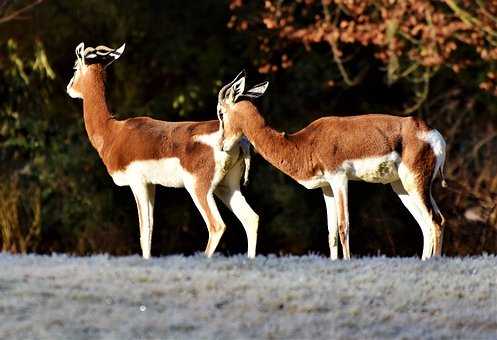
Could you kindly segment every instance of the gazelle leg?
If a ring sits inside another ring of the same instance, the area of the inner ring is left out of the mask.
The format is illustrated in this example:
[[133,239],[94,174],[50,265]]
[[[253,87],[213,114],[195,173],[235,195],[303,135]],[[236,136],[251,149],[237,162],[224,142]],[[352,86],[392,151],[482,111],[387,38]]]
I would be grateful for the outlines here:
[[259,220],[259,216],[257,215],[246,201],[240,190],[240,181],[243,171],[243,167],[240,161],[236,166],[232,168],[215,190],[215,193],[221,200],[235,215],[242,224],[245,230],[247,238],[247,256],[250,258],[254,258],[256,254],[257,233]]
[[420,205],[422,205],[422,202],[420,203],[418,198],[415,193],[408,193],[400,181],[398,181],[391,184],[392,187],[404,205],[415,219],[420,227],[422,231],[423,237],[423,246],[422,259],[424,260],[430,258],[432,253],[432,246],[433,246],[431,229],[424,216],[420,209]]
[[430,236],[429,242],[429,251],[427,251],[428,257],[423,258],[426,259],[432,257],[437,251],[438,245],[438,241],[437,237],[438,233],[438,224],[434,221],[433,216],[433,209],[431,208],[431,204],[427,201],[427,197],[421,193],[416,192],[409,194],[413,199],[420,213],[422,218],[425,223],[427,229]]
[[202,216],[209,232],[209,237],[205,252],[206,256],[211,257],[215,250],[226,228],[226,227],[220,215],[214,199],[212,191],[201,187],[197,187],[193,185],[186,185],[185,187],[190,194],[195,204]]
[[215,191],[215,193],[231,211],[232,211],[242,224],[245,230],[247,237],[247,242],[248,246],[247,251],[247,256],[250,258],[254,258],[256,253],[257,233],[259,217],[248,204],[245,199],[240,190],[233,190],[225,188],[221,188]]
[[330,183],[335,199],[337,212],[338,228],[340,238],[342,246],[343,259],[350,260],[349,237],[349,222],[348,201],[347,197],[348,187],[348,178],[344,175],[337,175],[331,179]]
[[437,256],[441,255],[442,246],[443,222],[443,216],[440,225],[434,218],[434,212],[439,210],[433,208],[437,206],[432,204],[435,202],[431,199],[430,188],[431,183],[425,183],[421,187],[421,189],[413,193],[408,194],[413,197],[417,205],[418,209],[430,232],[430,239],[431,243],[430,256]]
[[430,200],[432,207],[432,211],[436,212],[439,215],[440,219],[440,223],[434,221],[433,226],[434,224],[434,248],[433,250],[434,256],[441,256],[442,254],[442,248],[443,238],[444,226],[445,220],[438,207],[431,194],[431,182],[430,185],[430,193],[429,191]]
[[329,238],[330,258],[332,260],[337,260],[338,256],[338,225],[337,208],[334,196],[330,185],[322,188],[324,198],[326,206],[327,212],[327,219],[329,235],[328,238]]
[[151,255],[151,246],[153,226],[153,214],[155,195],[155,185],[145,183],[141,183],[130,186],[132,191],[137,205],[140,228],[140,242],[143,258],[149,259]]

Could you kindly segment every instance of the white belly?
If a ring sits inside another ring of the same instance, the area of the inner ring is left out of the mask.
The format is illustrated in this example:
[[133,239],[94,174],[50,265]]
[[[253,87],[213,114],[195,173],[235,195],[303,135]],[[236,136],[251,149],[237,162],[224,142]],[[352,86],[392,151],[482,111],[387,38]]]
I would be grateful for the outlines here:
[[323,175],[317,175],[313,177],[305,180],[299,180],[298,183],[305,187],[307,189],[314,189],[327,186],[329,185],[329,183],[325,178]]
[[163,186],[179,188],[184,187],[184,181],[185,175],[190,175],[187,171],[183,169],[178,158],[163,158],[165,159],[134,161],[128,165],[125,170],[112,173],[111,175],[116,185],[122,186],[134,183],[147,183],[158,184]]
[[398,167],[401,161],[399,156],[395,151],[384,156],[370,157],[363,159],[349,160],[344,162],[341,167],[346,173],[348,178],[352,180],[360,180],[373,183],[382,183],[384,184],[393,182],[399,180]]

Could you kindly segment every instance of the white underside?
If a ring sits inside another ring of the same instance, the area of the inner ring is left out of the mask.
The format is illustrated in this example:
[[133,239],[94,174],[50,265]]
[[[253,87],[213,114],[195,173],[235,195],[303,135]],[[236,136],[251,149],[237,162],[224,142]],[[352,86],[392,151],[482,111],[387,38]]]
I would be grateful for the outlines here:
[[118,171],[111,174],[115,184],[120,186],[131,185],[135,183],[144,183],[157,184],[168,187],[173,187],[177,188],[184,187],[185,177],[191,177],[191,174],[188,172],[181,166],[179,158],[172,157],[174,158],[165,158],[157,160],[143,160],[131,162],[123,171]]
[[350,180],[358,180],[373,183],[380,183],[385,184],[394,182],[400,179],[399,178],[398,170],[401,163],[400,155],[396,152],[392,152],[382,156],[350,160],[344,161],[337,169],[332,172],[326,172],[322,175],[318,175],[308,180],[299,181],[299,183],[308,189],[312,189],[321,187],[328,186],[330,178],[339,175],[344,175]]
[[[114,172],[110,174],[115,184],[121,186],[131,185],[141,183],[146,183],[160,185],[167,187],[181,188],[197,180],[203,179],[195,179],[193,174],[184,169],[181,165],[180,159],[176,157],[171,157],[154,160],[139,160],[131,162],[124,170]],[[220,149],[219,140],[219,132],[210,134],[197,136],[194,137],[196,141],[207,145],[213,148],[215,161],[215,169],[214,178],[210,186],[213,190],[216,185],[220,182],[238,159],[239,155],[239,151],[236,147],[232,152],[225,152]]]

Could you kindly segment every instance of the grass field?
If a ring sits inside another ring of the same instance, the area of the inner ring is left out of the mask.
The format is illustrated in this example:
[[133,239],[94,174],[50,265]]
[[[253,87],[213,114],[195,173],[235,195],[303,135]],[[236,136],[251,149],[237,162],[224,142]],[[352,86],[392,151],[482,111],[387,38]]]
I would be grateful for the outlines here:
[[0,253],[0,339],[81,339],[96,338],[115,339],[160,338],[183,339],[243,339],[247,338],[324,339],[369,339],[398,338],[497,339],[497,257],[443,258],[425,262],[412,258],[366,258],[335,262],[316,256],[292,257],[258,257],[251,261],[242,256],[205,258],[199,255],[191,257],[171,256],[145,261],[138,257],[109,257],[104,255],[91,257],[45,256],[13,256]]

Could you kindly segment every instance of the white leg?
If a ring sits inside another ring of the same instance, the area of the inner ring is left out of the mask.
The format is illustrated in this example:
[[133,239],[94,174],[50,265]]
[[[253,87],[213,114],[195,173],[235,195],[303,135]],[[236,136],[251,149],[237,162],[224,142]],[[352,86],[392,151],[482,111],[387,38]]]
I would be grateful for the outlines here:
[[422,201],[421,197],[413,192],[408,193],[401,182],[398,181],[391,184],[393,189],[401,200],[404,205],[415,219],[420,227],[422,231],[423,237],[423,247],[422,260],[425,260],[431,257],[433,249],[433,243],[431,225],[431,219],[428,220],[426,217],[427,212]]
[[242,224],[246,232],[248,248],[247,255],[250,258],[254,258],[256,254],[257,233],[259,220],[259,216],[257,215],[246,201],[240,190],[240,182],[243,168],[240,163],[229,172],[215,190],[215,193],[228,208],[232,211]]
[[204,253],[210,258],[215,251],[215,250],[226,228],[226,227],[220,215],[215,202],[212,191],[208,189],[196,187],[193,185],[186,185],[185,187],[190,194],[195,204],[202,216],[209,232],[209,239]]
[[232,211],[242,224],[246,232],[248,245],[247,256],[254,259],[256,252],[257,234],[259,217],[248,204],[245,199],[240,190],[232,190],[228,188],[218,188],[215,193],[231,211]]
[[326,206],[327,212],[327,217],[329,236],[330,260],[337,260],[338,256],[338,223],[337,208],[335,200],[331,187],[327,186],[322,188],[324,198]]
[[338,228],[340,238],[342,247],[343,259],[347,260],[350,259],[349,236],[349,224],[348,201],[347,197],[348,193],[348,178],[344,175],[340,174],[332,177],[329,182],[331,186],[335,199],[337,212]]
[[131,186],[132,191],[137,205],[140,228],[140,241],[143,258],[149,259],[151,255],[151,246],[153,226],[153,214],[155,195],[155,185],[143,183],[139,183]]

